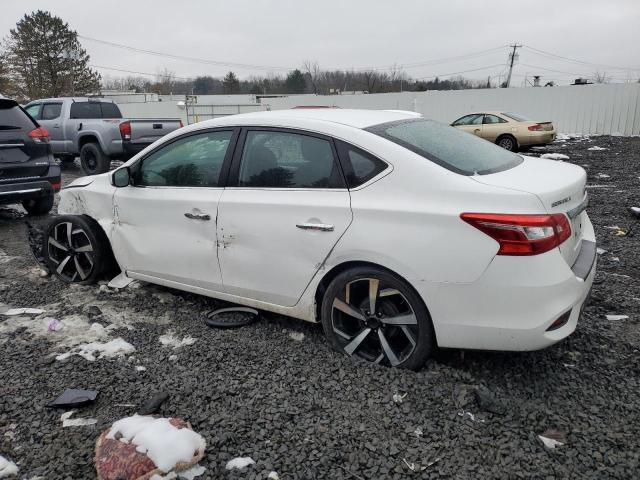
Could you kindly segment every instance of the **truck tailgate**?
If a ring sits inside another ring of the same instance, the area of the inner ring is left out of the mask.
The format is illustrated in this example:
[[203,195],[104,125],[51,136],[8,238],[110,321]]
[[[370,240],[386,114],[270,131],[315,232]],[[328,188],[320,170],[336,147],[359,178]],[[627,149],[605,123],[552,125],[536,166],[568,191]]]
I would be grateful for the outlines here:
[[131,136],[130,143],[150,144],[167,134],[181,127],[182,125],[180,119],[129,119],[131,126]]

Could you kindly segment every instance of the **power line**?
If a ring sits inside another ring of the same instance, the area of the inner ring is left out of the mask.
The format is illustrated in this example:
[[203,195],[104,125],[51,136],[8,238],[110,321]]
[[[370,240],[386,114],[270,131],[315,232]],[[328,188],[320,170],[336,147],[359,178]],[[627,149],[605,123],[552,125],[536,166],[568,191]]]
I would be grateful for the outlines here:
[[431,76],[419,77],[414,78],[417,80],[429,79],[433,78],[442,77],[466,73],[483,70],[505,65],[502,63],[497,64],[486,66],[478,68],[449,73],[445,73]]
[[78,35],[78,38],[118,48],[161,57],[181,60],[185,60],[197,63],[245,69],[262,70],[291,70],[292,68],[238,63],[232,62],[227,62],[173,54],[138,48],[127,45],[107,41],[81,35]]
[[91,67],[96,68],[107,70],[117,71],[118,72],[134,74],[151,76],[155,77],[168,78],[181,79],[179,80],[192,81],[194,78],[177,76],[172,74],[171,75],[159,73],[153,73],[136,71],[124,69],[113,67],[109,67],[100,65],[90,64]]
[[594,67],[600,67],[612,69],[616,70],[635,71],[640,71],[640,68],[624,67],[619,67],[603,64],[599,64],[571,58],[559,55],[532,47],[528,46],[524,46],[524,48],[536,54],[548,57],[556,58],[575,63],[579,64],[588,65]]

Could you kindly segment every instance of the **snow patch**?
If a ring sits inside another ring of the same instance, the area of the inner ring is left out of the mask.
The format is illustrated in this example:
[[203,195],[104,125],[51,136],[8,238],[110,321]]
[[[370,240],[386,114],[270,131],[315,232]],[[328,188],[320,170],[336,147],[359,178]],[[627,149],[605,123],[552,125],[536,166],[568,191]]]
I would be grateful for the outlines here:
[[250,465],[254,465],[255,461],[250,457],[237,457],[227,462],[226,467],[227,470],[239,469],[243,469]]
[[193,345],[197,340],[193,338],[188,336],[180,340],[180,339],[176,337],[174,331],[170,331],[165,334],[159,337],[160,343],[165,346],[169,346],[175,349],[185,346]]
[[597,146],[594,146],[589,148],[586,150],[593,151],[603,151],[608,149],[606,148],[605,148]]
[[89,361],[94,361],[98,358],[123,356],[133,352],[136,349],[130,344],[121,338],[117,338],[105,343],[93,342],[79,345],[72,351],[56,356],[56,360],[64,360],[74,355],[77,355],[82,357]]
[[568,155],[557,153],[548,153],[541,155],[540,159],[541,158],[545,159],[560,160],[568,160],[570,157]]
[[303,341],[305,337],[304,333],[298,332],[291,332],[289,335],[290,338],[295,341]]
[[178,463],[186,463],[193,460],[194,452],[203,452],[206,446],[204,438],[193,430],[186,428],[177,428],[171,424],[169,418],[156,418],[148,416],[135,415],[117,421],[112,425],[107,435],[107,439],[117,439],[124,443],[131,443],[137,446],[137,451],[147,455],[160,470],[167,472],[173,470]]
[[0,478],[8,477],[13,475],[17,475],[18,471],[18,468],[15,463],[11,462],[1,455],[0,456]]
[[38,315],[44,313],[44,310],[36,308],[12,308],[1,314],[7,316],[30,315]]
[[145,371],[147,370],[146,367],[142,366],[137,366],[136,365],[135,370],[139,372]]
[[616,321],[625,320],[629,318],[629,316],[627,315],[620,315],[608,314],[610,315],[606,315],[606,319],[610,321]]

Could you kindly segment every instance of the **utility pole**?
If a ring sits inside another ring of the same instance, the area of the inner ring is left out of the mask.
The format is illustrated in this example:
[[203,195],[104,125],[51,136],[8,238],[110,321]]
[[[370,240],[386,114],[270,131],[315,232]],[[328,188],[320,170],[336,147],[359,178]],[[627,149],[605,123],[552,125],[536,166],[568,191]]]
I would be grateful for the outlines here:
[[510,53],[509,56],[509,69],[507,78],[505,84],[505,88],[509,88],[512,75],[512,72],[515,61],[517,59],[517,55],[516,53],[517,49],[522,47],[524,45],[515,43],[509,46],[513,49]]

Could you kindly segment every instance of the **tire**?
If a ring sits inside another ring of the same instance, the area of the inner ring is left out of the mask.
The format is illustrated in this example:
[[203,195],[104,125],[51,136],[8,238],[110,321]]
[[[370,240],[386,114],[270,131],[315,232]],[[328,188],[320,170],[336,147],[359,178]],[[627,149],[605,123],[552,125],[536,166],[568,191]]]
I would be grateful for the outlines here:
[[507,150],[514,152],[518,152],[518,144],[516,138],[511,135],[503,135],[498,137],[496,141],[497,145]]
[[43,254],[45,261],[51,272],[65,283],[91,284],[96,282],[109,264],[110,252],[106,236],[98,224],[91,218],[80,215],[64,215],[55,217],[45,229]]
[[109,171],[110,165],[110,159],[102,151],[100,147],[97,143],[85,143],[80,150],[80,161],[81,167],[85,174],[90,175],[95,175]]
[[[351,355],[356,355],[367,361],[399,368],[415,370],[421,368],[435,349],[435,336],[430,315],[422,300],[408,283],[395,275],[383,269],[373,267],[357,267],[338,274],[328,287],[324,295],[321,309],[322,325],[329,344],[337,351]],[[376,292],[375,313],[370,311],[370,292]]]
[[34,199],[25,200],[21,203],[29,215],[43,215],[49,213],[53,206],[54,202],[54,194],[52,193],[45,197],[41,197]]

